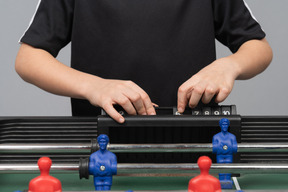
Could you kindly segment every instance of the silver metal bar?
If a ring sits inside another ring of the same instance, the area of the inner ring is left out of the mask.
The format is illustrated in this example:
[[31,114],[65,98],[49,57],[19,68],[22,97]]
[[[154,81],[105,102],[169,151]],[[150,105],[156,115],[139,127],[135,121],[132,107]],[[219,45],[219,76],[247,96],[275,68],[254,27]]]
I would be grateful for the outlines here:
[[238,152],[253,152],[251,153],[258,152],[288,152],[288,143],[251,143],[253,144],[245,143],[239,143],[238,146]]
[[[119,153],[124,152],[186,152],[212,152],[212,143],[204,144],[199,144],[194,144],[111,144],[107,147],[110,151]],[[0,144],[0,152],[3,153],[19,152],[24,153],[31,153],[47,151],[51,152],[64,153],[74,152],[85,153],[90,152],[91,148],[91,143],[79,143],[69,144],[57,143],[55,144]],[[288,144],[272,143],[255,143],[251,144],[243,143],[238,143],[238,152],[247,152],[251,153],[260,152],[288,152]]]
[[43,143],[45,144],[0,144],[0,152],[3,153],[19,153],[17,152],[26,153],[46,152],[64,153],[73,152],[83,153],[86,153],[91,151],[91,143],[77,143],[72,144],[60,143],[47,144]]
[[[34,164],[21,164],[17,163],[13,164],[12,163],[8,164],[6,163],[4,164],[0,164],[0,173],[38,173],[39,171],[38,165],[36,163]],[[79,164],[77,163],[70,163],[66,164],[60,163],[54,163],[51,167],[51,172],[54,173],[63,173],[78,172],[79,168]]]
[[232,177],[232,179],[234,183],[236,190],[241,190],[240,186],[236,177]]
[[[186,174],[199,173],[198,164],[118,164],[117,167],[119,175],[124,176],[135,175],[140,174],[144,175],[159,174],[165,174],[169,175],[174,174],[179,175]],[[268,173],[288,173],[288,164],[212,164],[210,169],[210,173],[247,173],[251,174]],[[38,172],[38,166],[35,164],[0,164],[0,173],[33,173]],[[80,169],[78,163],[74,163],[64,164],[54,163],[51,168],[51,172],[58,173],[76,172]]]
[[122,152],[212,152],[212,144],[199,144],[195,143],[197,144],[112,144],[107,147],[109,151],[121,153]]

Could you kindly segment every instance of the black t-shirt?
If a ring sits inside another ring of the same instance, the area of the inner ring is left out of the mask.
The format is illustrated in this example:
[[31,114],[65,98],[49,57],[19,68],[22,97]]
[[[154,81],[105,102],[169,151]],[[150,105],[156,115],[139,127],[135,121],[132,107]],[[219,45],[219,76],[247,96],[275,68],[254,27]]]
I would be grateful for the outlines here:
[[[59,51],[70,42],[72,43],[71,67],[81,71],[109,79],[115,79],[132,80],[146,91],[153,102],[161,106],[177,106],[177,91],[179,86],[204,67],[216,60],[215,38],[228,47],[232,52],[236,52],[243,43],[252,39],[263,39],[265,35],[260,26],[253,17],[243,0],[77,0],[42,0],[39,6],[30,26],[20,41],[35,47],[44,49],[56,57]],[[72,99],[72,105],[73,115],[97,115],[98,111],[85,100]]]

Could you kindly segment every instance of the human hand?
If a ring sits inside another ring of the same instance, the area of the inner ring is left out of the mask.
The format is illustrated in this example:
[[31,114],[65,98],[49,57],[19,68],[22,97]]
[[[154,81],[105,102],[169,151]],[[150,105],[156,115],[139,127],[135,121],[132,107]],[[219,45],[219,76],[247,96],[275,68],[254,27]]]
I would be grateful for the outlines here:
[[235,80],[239,74],[239,70],[236,63],[232,58],[226,57],[227,58],[222,58],[215,61],[209,65],[204,68],[185,82],[179,87],[178,92],[178,112],[183,113],[187,104],[192,108],[196,107],[200,100],[201,99],[204,104],[208,104],[215,95],[215,102],[219,103],[225,100],[228,96],[232,90]]
[[97,106],[102,107],[106,112],[109,115],[115,120],[120,123],[122,123],[125,121],[122,115],[118,113],[116,109],[112,106],[117,104],[123,107],[126,112],[131,115],[155,115],[156,113],[152,103],[147,93],[141,88],[133,82],[131,81],[115,80],[103,79],[99,78],[101,79],[97,79],[97,85],[91,84],[88,92],[87,97],[91,104]]

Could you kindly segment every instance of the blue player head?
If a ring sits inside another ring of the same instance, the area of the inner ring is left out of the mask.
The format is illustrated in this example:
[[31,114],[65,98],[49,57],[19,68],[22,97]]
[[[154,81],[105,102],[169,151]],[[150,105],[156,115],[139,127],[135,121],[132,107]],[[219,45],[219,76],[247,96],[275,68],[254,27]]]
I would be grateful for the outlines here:
[[109,142],[109,137],[107,135],[103,134],[102,134],[98,136],[97,139],[98,145],[99,143],[100,150],[102,150],[102,151],[107,149],[107,146]]
[[230,121],[228,119],[224,118],[222,118],[219,122],[219,126],[221,127],[221,131],[225,133],[227,132],[230,125]]

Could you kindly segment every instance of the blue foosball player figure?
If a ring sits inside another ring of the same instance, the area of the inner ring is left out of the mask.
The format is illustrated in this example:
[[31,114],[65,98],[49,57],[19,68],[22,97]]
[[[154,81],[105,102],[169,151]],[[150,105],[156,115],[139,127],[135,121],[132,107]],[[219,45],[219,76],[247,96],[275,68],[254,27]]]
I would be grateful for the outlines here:
[[107,150],[107,146],[109,142],[109,139],[107,135],[103,134],[102,134],[98,136],[97,140],[100,149],[92,154],[91,155],[89,159],[89,174],[94,176],[94,180],[95,190],[98,191],[104,191],[111,190],[112,180],[112,176],[117,174],[117,158],[115,154]]
[[[232,163],[233,161],[233,154],[237,152],[238,147],[237,146],[237,141],[235,135],[232,134],[228,132],[228,127],[229,129],[230,122],[228,119],[224,118],[219,121],[219,125],[221,128],[221,132],[213,136],[212,145],[213,143],[213,151],[216,155],[217,164],[218,163]],[[232,189],[233,185],[233,181],[231,179],[231,174],[227,173],[221,173],[219,174],[219,178],[221,185],[222,189]]]

